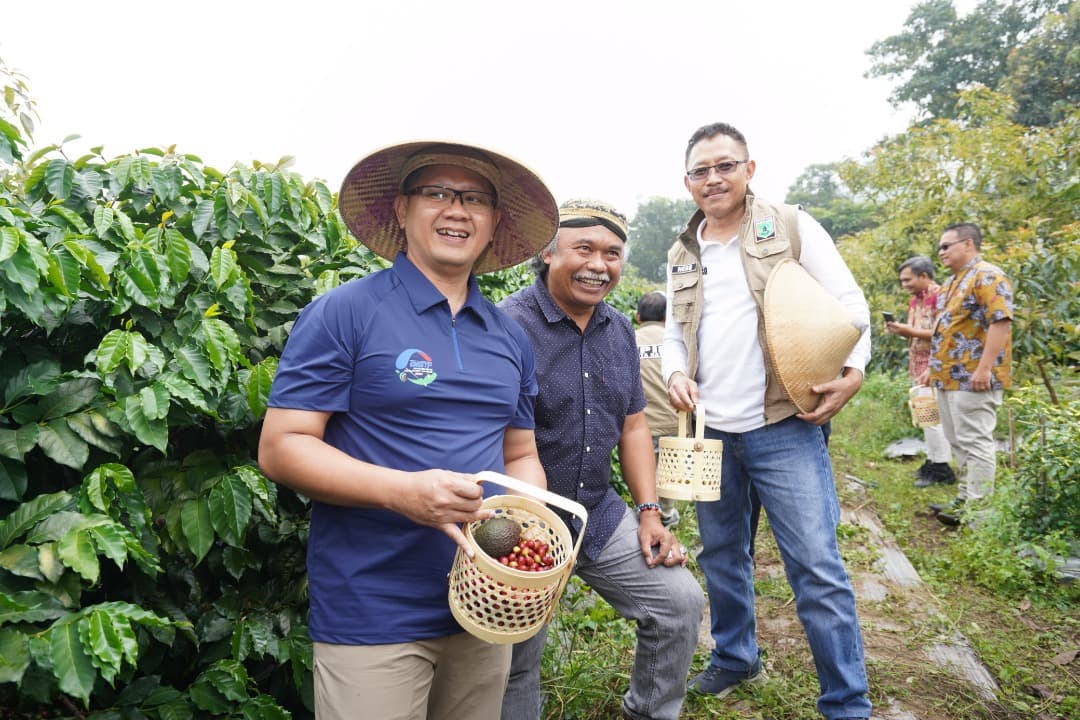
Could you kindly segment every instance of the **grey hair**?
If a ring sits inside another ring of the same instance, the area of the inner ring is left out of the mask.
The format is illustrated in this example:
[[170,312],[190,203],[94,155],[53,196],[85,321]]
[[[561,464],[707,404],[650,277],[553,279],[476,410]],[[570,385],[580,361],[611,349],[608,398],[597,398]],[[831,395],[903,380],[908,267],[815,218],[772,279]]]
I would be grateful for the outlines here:
[[558,240],[557,233],[546,246],[529,261],[529,266],[536,276],[546,280],[547,273],[549,268],[543,259],[545,254],[552,254],[557,250]]

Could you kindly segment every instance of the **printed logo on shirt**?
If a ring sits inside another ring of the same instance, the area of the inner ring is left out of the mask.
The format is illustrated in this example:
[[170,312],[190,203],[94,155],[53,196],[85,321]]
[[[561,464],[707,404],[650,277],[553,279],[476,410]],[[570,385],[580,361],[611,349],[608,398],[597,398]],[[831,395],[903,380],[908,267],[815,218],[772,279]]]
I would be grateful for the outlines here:
[[755,240],[758,242],[775,238],[776,233],[775,224],[775,217],[769,216],[755,221]]
[[433,360],[429,355],[416,348],[410,348],[400,353],[396,361],[396,368],[399,378],[403,382],[407,381],[417,385],[426,386],[434,382],[437,376],[433,366]]
[[639,359],[660,359],[663,355],[662,349],[663,345],[657,344],[652,345],[638,345]]
[[692,264],[678,265],[672,265],[671,270],[672,274],[683,274],[693,272],[695,271],[697,267],[696,263],[690,263]]

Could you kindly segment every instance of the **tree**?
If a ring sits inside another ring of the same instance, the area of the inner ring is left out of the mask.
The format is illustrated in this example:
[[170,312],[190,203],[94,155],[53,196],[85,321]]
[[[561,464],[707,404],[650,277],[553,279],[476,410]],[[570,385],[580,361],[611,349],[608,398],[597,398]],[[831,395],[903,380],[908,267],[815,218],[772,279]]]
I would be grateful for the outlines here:
[[675,200],[661,197],[653,197],[639,204],[637,211],[629,225],[629,235],[631,247],[629,263],[636,268],[643,279],[656,282],[665,281],[667,252],[670,247],[697,209],[692,199]]
[[1002,83],[1001,89],[1013,97],[1018,107],[1012,118],[1018,123],[1029,126],[1044,126],[1059,122],[1080,104],[1080,2],[1073,2],[1064,13],[1049,13],[1028,41],[1010,53],[1007,65],[1008,73]]
[[[878,144],[867,164],[845,164],[842,177],[855,192],[878,205],[883,222],[844,241],[841,249],[874,308],[901,307],[906,303],[895,282],[895,269],[911,254],[933,255],[943,227],[966,219],[981,225],[984,237],[982,255],[1002,267],[1013,281],[1017,311],[1013,325],[1013,348],[1018,374],[1041,378],[1053,399],[1056,378],[1073,372],[1080,357],[1076,320],[1080,315],[1080,289],[1074,281],[1080,274],[1080,188],[1080,110],[1075,110],[1054,127],[1031,129],[1010,121],[1014,106],[1007,96],[984,89],[961,92],[956,120],[938,120]],[[874,364],[889,355],[875,352]]]
[[789,189],[785,202],[800,205],[821,224],[834,240],[870,227],[875,223],[873,205],[857,201],[844,185],[838,172],[839,163],[810,165],[803,171]]
[[1007,74],[1007,63],[1010,52],[1025,41],[1048,13],[1062,10],[1070,3],[1066,0],[985,0],[964,18],[958,18],[951,0],[928,0],[914,7],[905,23],[903,32],[873,44],[867,52],[873,63],[866,77],[882,77],[902,81],[890,98],[895,107],[912,102],[924,119],[958,117],[957,92],[978,85],[998,90]]

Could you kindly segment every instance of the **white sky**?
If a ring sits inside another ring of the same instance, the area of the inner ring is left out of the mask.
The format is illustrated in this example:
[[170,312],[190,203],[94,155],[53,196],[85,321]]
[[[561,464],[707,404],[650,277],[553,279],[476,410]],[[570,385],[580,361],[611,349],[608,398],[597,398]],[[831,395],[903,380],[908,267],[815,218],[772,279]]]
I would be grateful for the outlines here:
[[683,154],[687,138],[699,125],[726,120],[745,132],[756,164],[755,192],[779,201],[805,166],[858,156],[884,135],[904,131],[911,116],[888,105],[889,82],[865,79],[870,44],[900,32],[915,0],[750,0],[539,0],[386,0],[382,2],[191,0],[185,2],[21,0],[5,3],[0,30],[0,58],[27,77],[42,120],[34,142],[39,147],[79,133],[66,151],[72,158],[99,144],[108,158],[144,147],[173,145],[224,171],[234,163],[296,156],[294,170],[307,178],[323,178],[335,192],[351,164],[374,148],[420,138],[443,138],[479,144],[514,156],[542,174],[558,200],[581,195],[605,199],[632,216],[640,200],[656,195],[683,199]]

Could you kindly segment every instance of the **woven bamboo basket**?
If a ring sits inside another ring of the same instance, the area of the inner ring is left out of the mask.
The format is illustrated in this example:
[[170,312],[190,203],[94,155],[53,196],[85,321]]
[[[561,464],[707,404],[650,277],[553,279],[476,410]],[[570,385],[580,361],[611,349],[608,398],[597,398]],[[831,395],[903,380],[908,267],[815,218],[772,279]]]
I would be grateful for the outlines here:
[[660,437],[658,445],[657,471],[657,494],[661,497],[679,500],[710,501],[719,500],[721,496],[722,440],[704,438],[704,409],[699,405],[696,411],[697,418],[694,437],[687,438],[688,413],[679,410],[679,437]]
[[[536,572],[520,570],[504,566],[481,550],[473,537],[473,531],[482,521],[465,524],[464,533],[475,554],[471,559],[458,547],[449,578],[449,602],[453,616],[467,632],[487,642],[502,644],[521,642],[535,635],[553,615],[574,567],[587,521],[587,511],[578,503],[502,474],[484,471],[477,475],[482,481],[494,483],[521,494],[492,496],[486,499],[482,506],[520,523],[522,539],[539,540],[547,544],[555,563],[550,569]],[[579,517],[582,524],[576,544],[566,523],[546,505],[552,505]]]
[[910,389],[908,403],[911,413],[913,426],[924,428],[940,424],[940,415],[934,389],[929,387],[915,386]]

